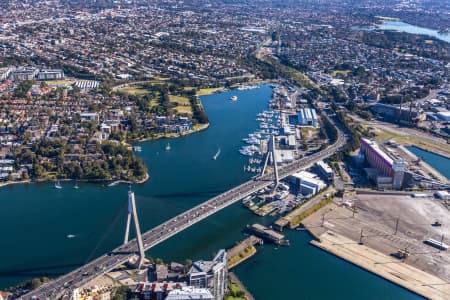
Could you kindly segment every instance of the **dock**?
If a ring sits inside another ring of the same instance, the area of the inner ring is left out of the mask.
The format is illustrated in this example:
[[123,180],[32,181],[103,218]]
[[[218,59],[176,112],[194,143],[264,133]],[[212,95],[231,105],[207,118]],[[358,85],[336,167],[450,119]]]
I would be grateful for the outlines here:
[[356,242],[341,235],[335,232],[327,231],[320,236],[320,241],[314,240],[310,243],[321,249],[337,256],[355,265],[390,281],[411,291],[428,299],[444,300],[450,298],[450,288],[448,283],[444,280],[408,264],[400,262],[397,258],[387,255],[381,253],[364,245],[360,245]]
[[255,211],[253,212],[256,214],[260,216],[265,216],[268,214],[274,212],[277,208],[278,210],[278,206],[276,203],[272,202],[267,204],[266,204]]
[[250,258],[256,254],[256,250],[255,245],[263,245],[263,240],[253,235],[240,242],[235,246],[227,251],[228,261],[228,269],[231,269],[242,263]]
[[264,226],[260,224],[256,223],[250,226],[248,224],[246,228],[257,236],[269,242],[279,245],[288,245],[290,241],[286,240],[285,241],[285,236],[282,234]]

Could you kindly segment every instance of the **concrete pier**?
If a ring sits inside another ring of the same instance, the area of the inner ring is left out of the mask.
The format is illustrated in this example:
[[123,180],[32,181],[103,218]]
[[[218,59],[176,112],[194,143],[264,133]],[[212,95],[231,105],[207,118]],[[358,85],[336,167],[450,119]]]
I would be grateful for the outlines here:
[[286,237],[278,232],[277,232],[260,224],[256,223],[252,225],[247,227],[249,231],[253,232],[255,235],[260,237],[263,239],[276,244],[281,245],[288,245],[288,241],[284,239]]
[[228,264],[228,269],[231,269],[242,263],[250,258],[256,254],[256,249],[254,246],[258,244],[263,244],[263,240],[253,235],[252,235],[247,238],[232,248],[227,250]]
[[435,276],[402,262],[391,256],[379,252],[364,245],[360,245],[354,241],[334,232],[329,231],[324,233],[320,236],[320,242],[315,240],[311,241],[313,245],[335,255],[377,275],[397,284],[426,298],[439,300],[450,299],[450,284],[443,280]]

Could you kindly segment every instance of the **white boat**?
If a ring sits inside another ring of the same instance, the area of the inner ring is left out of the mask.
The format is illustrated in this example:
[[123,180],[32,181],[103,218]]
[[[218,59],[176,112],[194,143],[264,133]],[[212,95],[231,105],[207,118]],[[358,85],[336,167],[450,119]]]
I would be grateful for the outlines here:
[[75,189],[79,189],[79,187],[76,181],[74,188]]
[[236,95],[233,95],[233,97],[232,95],[230,99],[233,101],[237,101],[238,99]]
[[69,240],[70,239],[77,237],[75,236],[77,235],[69,234],[66,236]]
[[165,148],[166,151],[170,151],[171,149],[170,143],[167,143],[166,147]]
[[59,180],[55,183],[55,188],[58,189],[62,189],[62,187]]
[[214,160],[218,160],[217,159],[221,152],[221,149],[219,148],[215,155],[213,157]]
[[135,152],[141,152],[142,151],[142,147],[140,146],[134,146],[133,149]]

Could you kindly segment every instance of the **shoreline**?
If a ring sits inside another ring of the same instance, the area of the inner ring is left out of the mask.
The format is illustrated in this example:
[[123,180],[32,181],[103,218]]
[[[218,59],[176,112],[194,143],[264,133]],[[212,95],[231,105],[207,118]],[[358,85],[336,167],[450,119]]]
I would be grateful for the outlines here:
[[191,130],[172,136],[163,135],[156,137],[141,138],[133,141],[138,144],[141,143],[150,141],[154,141],[162,139],[173,139],[182,137],[199,132],[200,132],[209,128],[210,124],[211,123],[207,123],[205,124],[201,124],[197,129],[193,130]]
[[448,288],[445,288],[446,282],[439,278],[410,265],[406,264],[364,245],[360,245],[352,240],[329,230],[320,235],[320,241],[313,240],[309,243],[322,250],[339,258],[340,258],[360,268],[410,291],[420,296],[430,299],[448,299],[450,292]]
[[[402,260],[392,254],[392,249],[382,250],[375,246],[377,242],[369,242],[365,240],[361,244],[361,238],[358,239],[359,234],[352,234],[347,231],[342,232],[340,228],[335,226],[335,224],[342,224],[337,222],[333,224],[333,220],[350,218],[352,220],[351,212],[336,203],[331,203],[307,218],[303,224],[307,230],[313,237],[309,243],[319,249],[345,261],[384,280],[388,281],[413,293],[428,299],[450,299],[450,288],[445,279],[436,275],[428,270],[421,268],[414,263],[416,258]],[[342,211],[328,218],[332,221],[321,221],[321,215],[339,210]],[[364,226],[364,220],[357,224],[352,221],[345,224],[354,224],[354,226]],[[363,237],[371,237],[370,234]],[[321,222],[323,225],[316,225]]]
[[414,147],[426,152],[436,155],[441,156],[443,158],[450,159],[450,154],[447,153],[443,151],[433,151],[422,146],[412,145],[407,146],[410,147]]
[[231,282],[235,284],[239,287],[241,291],[243,291],[245,295],[248,300],[255,300],[255,298],[247,289],[244,285],[233,272],[229,272],[229,278]]
[[[400,146],[401,150],[406,154],[413,158],[415,158],[415,160],[420,159],[420,165],[430,174],[431,174],[444,183],[450,183],[450,180],[435,168],[421,158],[419,158],[419,157],[404,146]],[[419,149],[435,155],[438,155],[444,158],[449,159],[450,159],[442,155],[426,150],[416,146],[412,146],[418,149]]]
[[[149,180],[150,176],[148,172],[147,171],[143,179],[136,181],[117,180],[115,181],[99,179],[72,179],[74,178],[59,179],[59,181],[64,182],[70,182],[74,181],[88,183],[96,183],[94,184],[109,182],[108,186],[114,186],[120,184],[142,184]],[[46,180],[41,179],[39,180],[32,180],[12,181],[4,182],[0,183],[0,188],[12,185],[24,184],[47,183],[55,182],[55,180],[51,179],[44,179]]]

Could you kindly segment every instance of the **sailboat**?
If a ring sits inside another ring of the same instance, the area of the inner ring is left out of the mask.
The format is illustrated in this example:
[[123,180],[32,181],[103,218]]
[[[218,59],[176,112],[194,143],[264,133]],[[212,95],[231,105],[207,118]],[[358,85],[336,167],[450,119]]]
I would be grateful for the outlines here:
[[75,184],[74,189],[79,189],[79,187],[76,181]]
[[167,143],[165,150],[168,151],[171,149],[170,143]]
[[58,180],[55,185],[55,188],[58,189],[62,189],[62,187],[59,180]]
[[221,149],[219,148],[215,155],[213,157],[214,160],[216,160],[220,154],[221,153]]

